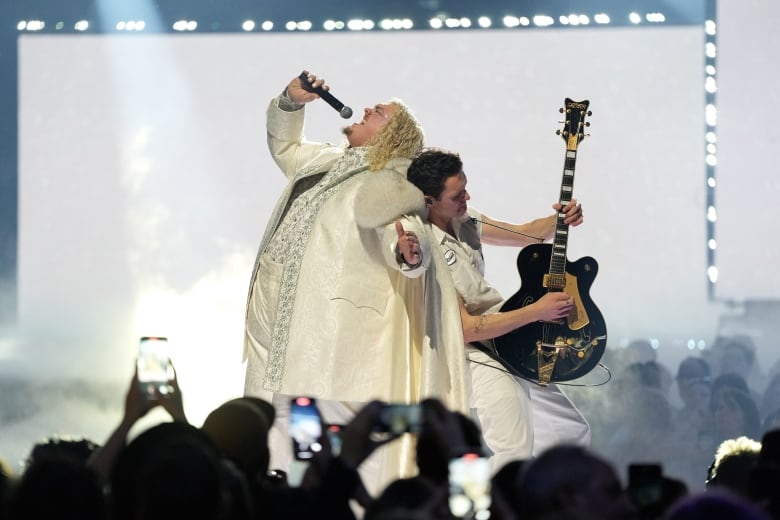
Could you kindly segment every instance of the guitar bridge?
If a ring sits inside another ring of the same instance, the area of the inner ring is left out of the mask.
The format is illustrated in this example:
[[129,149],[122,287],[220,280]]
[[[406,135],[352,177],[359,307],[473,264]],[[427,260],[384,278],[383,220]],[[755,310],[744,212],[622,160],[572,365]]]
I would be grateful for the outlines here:
[[562,338],[557,338],[555,344],[547,344],[541,341],[537,342],[537,365],[538,383],[543,386],[546,386],[550,383],[558,356],[565,344]]

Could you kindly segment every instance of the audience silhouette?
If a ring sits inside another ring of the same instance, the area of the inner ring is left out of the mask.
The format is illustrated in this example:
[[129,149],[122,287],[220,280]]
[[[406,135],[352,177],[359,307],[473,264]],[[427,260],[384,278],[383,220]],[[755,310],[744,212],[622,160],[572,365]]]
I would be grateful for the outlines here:
[[[377,426],[388,403],[371,400],[334,436],[323,436],[299,483],[288,482],[285,474],[270,466],[269,429],[276,416],[271,403],[251,396],[229,399],[211,411],[200,426],[190,424],[184,410],[184,394],[174,374],[171,394],[149,398],[141,390],[135,373],[127,386],[122,418],[102,444],[80,437],[53,436],[34,444],[17,476],[7,464],[0,464],[0,519],[73,518],[103,520],[169,519],[248,520],[271,518],[348,520],[468,518],[515,519],[649,519],[716,518],[780,519],[780,430],[771,413],[762,415],[742,375],[726,370],[712,381],[712,372],[705,358],[688,357],[679,364],[675,380],[681,404],[679,408],[672,407],[657,360],[630,359],[615,383],[623,397],[622,404],[598,422],[613,425],[612,438],[590,448],[557,444],[530,460],[515,460],[472,485],[488,493],[481,498],[453,481],[452,461],[464,457],[485,458],[479,427],[470,417],[447,409],[440,401],[430,398],[420,403],[420,425],[413,433],[380,431]],[[379,447],[407,435],[414,438],[416,476],[398,479],[374,496],[368,494],[358,471]],[[166,411],[169,419],[137,432],[138,421],[155,407]],[[653,479],[633,482],[630,467],[658,467]],[[685,461],[698,460],[690,475],[681,470]],[[767,397],[762,403],[763,410],[780,408]],[[699,483],[689,492],[688,481]]]

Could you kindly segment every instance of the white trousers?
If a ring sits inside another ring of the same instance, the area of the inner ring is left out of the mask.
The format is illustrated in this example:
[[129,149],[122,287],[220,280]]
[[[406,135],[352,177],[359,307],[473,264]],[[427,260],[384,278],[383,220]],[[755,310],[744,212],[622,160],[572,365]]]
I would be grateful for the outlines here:
[[468,353],[472,384],[472,396],[471,405],[478,419],[485,444],[492,452],[491,465],[494,473],[511,460],[528,459],[557,444],[566,443],[588,446],[590,442],[590,427],[582,415],[557,385],[551,384],[545,387],[509,374],[502,365],[483,352],[469,347]]

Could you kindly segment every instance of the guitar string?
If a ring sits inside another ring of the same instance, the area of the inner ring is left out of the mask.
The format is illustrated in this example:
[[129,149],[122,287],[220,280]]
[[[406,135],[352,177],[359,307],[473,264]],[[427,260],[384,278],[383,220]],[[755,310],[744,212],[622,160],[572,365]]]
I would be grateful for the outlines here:
[[[612,378],[612,374],[607,366],[599,362],[597,366],[604,370],[608,376],[604,381],[597,383],[581,384],[558,382],[554,383],[560,386],[583,387],[598,387],[607,384]],[[474,360],[469,360],[469,362],[481,365],[498,370],[516,378],[524,379],[534,383],[537,383],[530,379],[517,375],[510,371],[504,368],[492,365],[487,363]]]

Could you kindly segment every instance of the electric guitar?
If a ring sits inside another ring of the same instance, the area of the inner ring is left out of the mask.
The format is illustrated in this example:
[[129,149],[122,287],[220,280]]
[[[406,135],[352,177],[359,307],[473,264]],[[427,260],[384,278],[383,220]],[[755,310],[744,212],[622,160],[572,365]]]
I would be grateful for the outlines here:
[[[575,379],[585,375],[597,365],[605,350],[607,335],[604,318],[588,294],[598,270],[598,264],[592,257],[584,257],[574,262],[567,261],[568,224],[564,223],[565,214],[558,212],[553,244],[535,244],[524,247],[518,255],[517,266],[521,280],[520,290],[506,301],[500,311],[509,311],[532,304],[551,291],[567,293],[574,300],[574,307],[567,318],[550,322],[534,322],[494,339],[494,356],[512,373],[543,385]],[[588,100],[576,102],[566,97],[565,108],[559,109],[565,116],[563,129],[556,132],[566,143],[566,148],[559,202],[563,206],[571,202],[578,145],[585,136],[584,128],[589,125],[584,119],[591,114]]]

